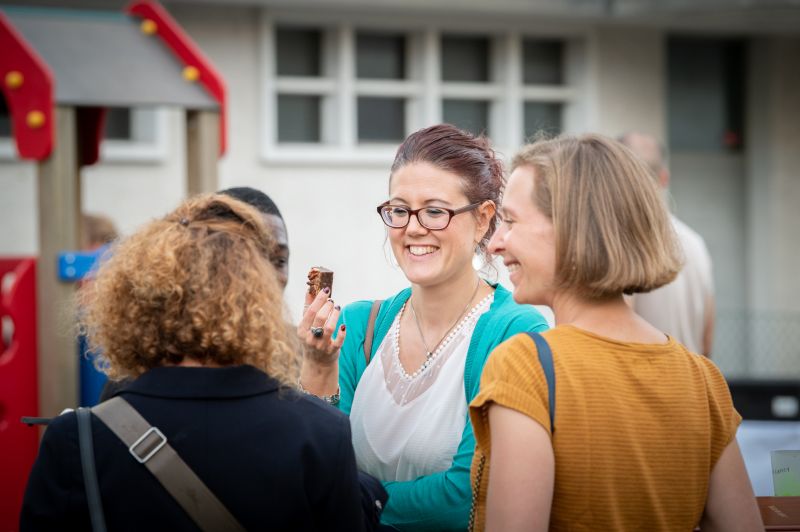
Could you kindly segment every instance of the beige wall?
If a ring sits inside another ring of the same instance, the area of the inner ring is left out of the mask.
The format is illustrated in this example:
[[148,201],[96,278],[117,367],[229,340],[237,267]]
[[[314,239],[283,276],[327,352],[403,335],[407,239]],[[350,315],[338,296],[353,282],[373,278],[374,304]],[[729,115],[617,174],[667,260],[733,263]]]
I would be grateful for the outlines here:
[[591,38],[588,79],[590,90],[589,120],[586,129],[614,136],[633,130],[641,131],[652,134],[661,139],[665,139],[666,132],[665,55],[665,40],[661,30],[620,27],[604,27],[596,29]]

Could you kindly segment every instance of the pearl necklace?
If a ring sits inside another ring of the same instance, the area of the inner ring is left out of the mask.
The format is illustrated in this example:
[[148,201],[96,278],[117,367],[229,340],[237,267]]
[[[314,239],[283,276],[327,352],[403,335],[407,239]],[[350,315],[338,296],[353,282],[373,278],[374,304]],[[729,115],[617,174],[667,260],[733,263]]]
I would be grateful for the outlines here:
[[432,365],[437,358],[437,355],[446,348],[461,330],[470,322],[475,319],[475,315],[481,311],[493,297],[494,293],[490,293],[470,310],[470,311],[461,321],[438,346],[431,356],[426,358],[422,365],[415,371],[411,374],[407,373],[400,362],[399,357],[399,347],[400,319],[405,309],[405,303],[401,309],[396,322],[393,328],[393,339],[394,363],[399,370],[403,378],[407,380],[412,380]]

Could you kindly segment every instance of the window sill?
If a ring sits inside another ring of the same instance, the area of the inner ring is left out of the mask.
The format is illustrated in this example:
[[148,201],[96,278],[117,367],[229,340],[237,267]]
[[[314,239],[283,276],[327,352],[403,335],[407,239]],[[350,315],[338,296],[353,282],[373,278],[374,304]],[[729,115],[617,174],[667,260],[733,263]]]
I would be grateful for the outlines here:
[[392,165],[399,141],[394,145],[361,146],[348,149],[331,146],[323,146],[314,144],[306,145],[286,145],[276,146],[262,151],[261,162],[268,165],[285,166],[345,166],[378,167],[386,169]]
[[164,162],[167,157],[167,150],[164,142],[150,142],[118,141],[104,140],[100,147],[100,163],[113,164],[125,164],[129,163],[146,164],[159,164]]

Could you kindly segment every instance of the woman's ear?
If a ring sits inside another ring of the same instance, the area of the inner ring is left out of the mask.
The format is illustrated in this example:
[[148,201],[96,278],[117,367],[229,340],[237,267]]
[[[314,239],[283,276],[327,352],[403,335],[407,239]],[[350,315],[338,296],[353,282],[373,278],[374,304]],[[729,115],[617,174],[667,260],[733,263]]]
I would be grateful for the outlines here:
[[481,241],[488,230],[491,220],[495,217],[497,209],[493,200],[486,200],[477,208],[477,220],[478,222],[476,230],[476,241]]

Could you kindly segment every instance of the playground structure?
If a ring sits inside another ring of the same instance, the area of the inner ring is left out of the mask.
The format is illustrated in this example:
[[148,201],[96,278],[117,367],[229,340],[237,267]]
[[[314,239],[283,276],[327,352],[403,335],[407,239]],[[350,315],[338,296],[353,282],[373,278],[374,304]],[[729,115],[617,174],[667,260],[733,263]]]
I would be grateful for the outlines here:
[[225,84],[215,68],[188,36],[159,4],[146,0],[132,3],[123,13],[72,10],[0,8],[0,87],[12,119],[12,134],[19,158],[37,162],[38,190],[39,258],[0,258],[0,314],[5,335],[13,331],[8,342],[0,334],[0,471],[4,471],[0,491],[0,530],[15,530],[24,487],[39,444],[37,431],[20,423],[20,416],[53,416],[78,402],[78,362],[75,335],[69,319],[75,286],[58,266],[69,262],[81,243],[81,169],[97,162],[108,107],[174,106],[185,110],[187,195],[217,190],[217,160],[225,151]]

